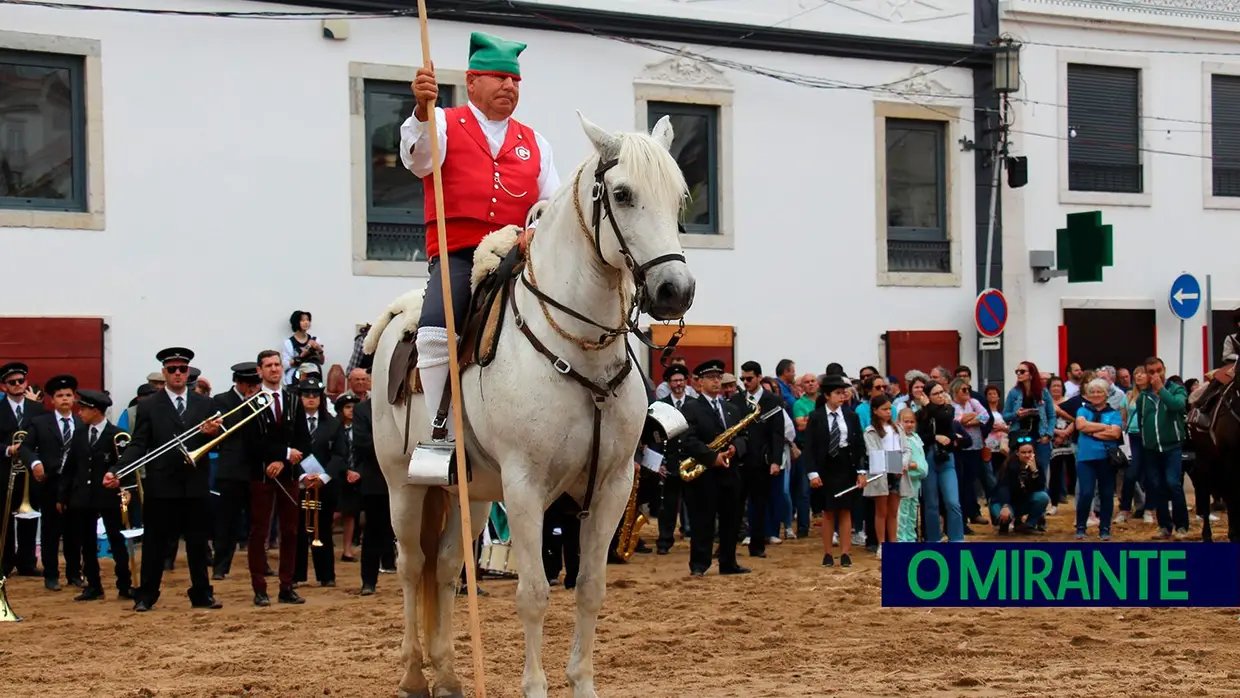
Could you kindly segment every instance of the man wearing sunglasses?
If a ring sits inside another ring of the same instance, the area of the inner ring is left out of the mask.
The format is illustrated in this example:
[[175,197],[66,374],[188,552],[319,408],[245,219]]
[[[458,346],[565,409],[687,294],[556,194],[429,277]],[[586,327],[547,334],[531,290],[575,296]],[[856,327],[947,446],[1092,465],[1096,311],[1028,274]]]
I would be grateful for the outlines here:
[[[17,449],[12,447],[13,435],[19,431],[29,431],[34,419],[45,412],[43,405],[27,383],[28,366],[20,362],[9,362],[0,368],[0,376],[6,397],[0,408],[0,448],[5,452],[0,460],[0,488],[7,488],[13,459],[18,456]],[[15,568],[20,576],[39,576],[35,554],[38,523],[37,519],[15,519],[10,522],[9,533],[3,542],[3,561],[0,567],[6,575]],[[10,494],[12,511],[16,511],[21,501],[25,485],[22,478],[30,475],[26,474],[15,478],[13,490]]]
[[[205,461],[195,466],[188,465],[178,449],[172,448],[146,466],[143,509],[146,524],[144,538],[148,547],[141,560],[140,587],[134,590],[135,612],[149,611],[159,598],[166,551],[162,550],[178,533],[184,537],[192,586],[188,592],[192,607],[218,609],[223,605],[215,599],[210,581],[207,543],[210,527],[208,514],[209,490],[209,466]],[[183,445],[186,450],[198,448],[219,433],[222,422],[213,401],[188,389],[189,365],[195,353],[184,347],[171,347],[158,352],[156,357],[163,365],[164,389],[139,401],[132,438],[123,455],[104,478],[104,487],[115,488],[120,485],[114,473],[143,457],[150,451],[162,447],[193,427],[201,425],[198,433],[184,440]]]

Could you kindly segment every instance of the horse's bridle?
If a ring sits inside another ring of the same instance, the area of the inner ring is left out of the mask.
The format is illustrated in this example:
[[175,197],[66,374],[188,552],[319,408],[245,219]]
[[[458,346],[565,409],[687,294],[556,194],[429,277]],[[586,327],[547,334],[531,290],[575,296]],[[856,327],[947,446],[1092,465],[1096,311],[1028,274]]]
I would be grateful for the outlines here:
[[[586,224],[578,195],[584,165],[578,169],[574,178],[573,200],[580,228],[587,238],[591,237],[597,258],[606,267],[611,267],[601,251],[602,221],[604,211],[626,265],[635,282],[635,294],[626,302],[621,291],[622,316],[620,326],[609,327],[583,315],[550,297],[538,288],[532,264],[527,258],[526,273],[521,274],[522,282],[539,300],[547,320],[564,338],[576,341],[584,350],[600,349],[609,345],[618,337],[632,333],[644,344],[653,349],[663,351],[661,362],[664,366],[684,332],[684,320],[680,318],[677,330],[666,345],[659,345],[650,340],[637,326],[643,301],[650,297],[645,274],[656,265],[674,261],[687,262],[682,253],[668,253],[639,264],[634,257],[625,237],[619,229],[611,206],[609,193],[604,178],[605,174],[619,163],[618,157],[605,161],[600,158],[594,174],[594,182],[591,188],[592,214],[590,227]],[[572,336],[557,325],[546,310],[548,304],[580,321],[603,330],[598,340],[593,342]],[[683,226],[678,224],[678,230],[683,233]]]
[[[593,234],[593,245],[599,259],[605,267],[610,267],[601,250],[601,224],[604,211],[615,235],[626,266],[634,278],[635,292],[625,308],[624,287],[620,283],[621,325],[613,328],[603,325],[553,299],[538,288],[531,255],[532,239],[527,244],[527,254],[520,277],[523,284],[538,300],[546,320],[555,331],[585,350],[600,350],[619,338],[633,332],[646,346],[663,351],[662,362],[664,366],[684,331],[683,317],[679,322],[679,327],[665,346],[657,346],[636,327],[642,300],[648,297],[645,274],[656,265],[673,261],[686,262],[682,253],[668,253],[638,265],[613,215],[604,175],[618,164],[618,159],[604,161],[600,158],[595,171],[595,180],[591,190]],[[604,385],[576,371],[570,363],[550,349],[534,335],[517,307],[510,280],[509,302],[517,326],[534,348],[550,361],[555,370],[578,383],[591,392],[594,407],[590,456],[587,485],[578,519],[587,519],[595,488],[600,455],[601,439],[602,405],[626,380],[634,365],[639,365],[628,342],[624,342],[626,353],[624,366]],[[556,323],[547,309],[549,305],[604,332],[596,342],[573,336]],[[573,199],[580,229],[589,239],[591,231],[584,221],[579,194],[584,164],[574,176]]]

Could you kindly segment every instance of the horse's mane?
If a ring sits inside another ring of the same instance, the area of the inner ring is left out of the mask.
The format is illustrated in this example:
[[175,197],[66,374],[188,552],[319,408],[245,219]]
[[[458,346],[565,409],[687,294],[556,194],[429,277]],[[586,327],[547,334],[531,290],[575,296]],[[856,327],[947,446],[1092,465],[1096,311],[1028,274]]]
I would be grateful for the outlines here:
[[668,150],[650,136],[643,133],[619,133],[615,135],[619,144],[618,157],[624,165],[631,181],[637,188],[660,198],[659,202],[674,210],[679,210],[681,201],[688,193],[688,185],[679,166]]

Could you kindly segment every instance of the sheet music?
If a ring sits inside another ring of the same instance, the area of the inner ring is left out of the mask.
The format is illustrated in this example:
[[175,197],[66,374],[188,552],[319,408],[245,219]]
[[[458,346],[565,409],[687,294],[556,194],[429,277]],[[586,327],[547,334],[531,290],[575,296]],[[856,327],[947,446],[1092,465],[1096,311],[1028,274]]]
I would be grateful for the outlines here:
[[323,467],[313,455],[309,455],[300,462],[303,473],[299,478],[299,482],[303,482],[308,476],[315,475],[321,480],[324,485],[328,484],[332,480],[331,476],[327,475]]
[[640,464],[644,467],[657,473],[662,465],[664,460],[663,455],[650,448],[645,448]]

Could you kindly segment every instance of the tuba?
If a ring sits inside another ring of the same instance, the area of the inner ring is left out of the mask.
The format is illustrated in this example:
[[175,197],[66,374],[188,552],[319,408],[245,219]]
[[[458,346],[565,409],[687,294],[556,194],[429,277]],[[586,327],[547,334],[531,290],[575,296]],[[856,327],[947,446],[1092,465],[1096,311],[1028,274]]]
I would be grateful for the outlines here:
[[[725,449],[737,436],[754,422],[763,422],[782,411],[783,407],[775,407],[764,414],[760,413],[760,406],[754,401],[753,411],[733,426],[728,428],[718,435],[707,447],[717,454]],[[701,464],[690,457],[682,460],[679,466],[679,474],[683,481],[688,482],[694,480],[699,477],[706,471],[707,465]]]
[[626,507],[622,526],[619,534],[617,547],[615,551],[619,557],[627,561],[634,555],[639,539],[639,533],[642,527],[648,522],[644,514],[639,513],[637,503],[640,477],[635,473],[631,494]]

